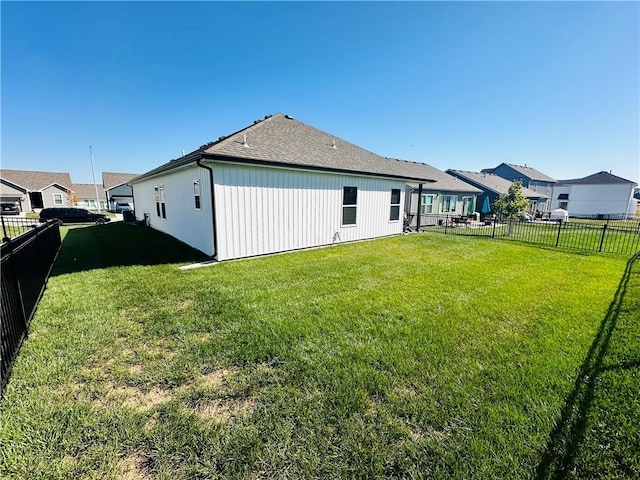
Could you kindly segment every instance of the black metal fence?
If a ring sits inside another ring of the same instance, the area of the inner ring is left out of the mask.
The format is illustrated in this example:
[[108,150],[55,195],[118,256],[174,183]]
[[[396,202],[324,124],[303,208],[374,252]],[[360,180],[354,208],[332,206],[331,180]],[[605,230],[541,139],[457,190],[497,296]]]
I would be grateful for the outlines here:
[[464,217],[459,215],[425,214],[420,216],[420,226],[416,217],[411,219],[412,230],[429,231],[450,234],[499,238],[559,247],[628,255],[633,255],[640,250],[640,220],[608,219],[583,219],[571,218],[567,221],[552,221],[490,218]]
[[34,219],[14,216],[9,217],[7,216],[0,216],[0,220],[2,229],[2,236],[3,240],[7,238],[14,238],[25,233],[30,231],[39,224],[38,219]]
[[62,244],[58,221],[49,222],[34,226],[11,240],[7,235],[0,247],[1,287],[0,326],[1,324],[0,397],[4,390],[14,361],[23,342],[27,335],[29,325],[44,290],[53,265]]

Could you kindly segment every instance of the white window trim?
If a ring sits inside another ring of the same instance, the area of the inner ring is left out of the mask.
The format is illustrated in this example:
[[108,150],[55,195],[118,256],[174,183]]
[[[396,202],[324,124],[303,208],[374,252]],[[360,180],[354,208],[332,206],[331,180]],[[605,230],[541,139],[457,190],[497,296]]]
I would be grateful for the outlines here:
[[[473,196],[463,196],[461,198],[463,206],[463,212],[462,212],[464,215],[472,213],[475,211],[475,197]],[[469,213],[464,207],[465,207],[465,200],[467,200],[468,198],[468,201],[472,206],[473,207]]]
[[[453,195],[442,195],[440,199],[439,206],[439,210],[442,210],[438,213],[456,213],[457,210],[458,196],[457,194]],[[445,198],[446,198],[449,197],[449,210],[444,211],[445,202]],[[451,205],[453,205],[453,210],[451,210]],[[455,199],[456,200],[452,201],[451,200],[451,199]]]
[[[64,205],[64,198],[62,193],[52,193],[53,203],[53,205],[57,206]],[[59,198],[59,202],[55,199]]]
[[166,213],[165,190],[164,185],[156,185],[154,188],[154,192],[156,208],[156,213],[158,218],[166,220],[167,216]]
[[[431,194],[422,194],[421,198],[420,198],[418,210],[421,215],[429,214],[433,214],[433,210],[435,195]],[[428,205],[431,209],[431,211],[427,212],[426,213],[426,208]],[[426,201],[429,196],[431,199],[431,203],[427,203]],[[426,200],[424,201],[426,202],[422,203],[422,199]],[[422,211],[424,206],[424,211]]]

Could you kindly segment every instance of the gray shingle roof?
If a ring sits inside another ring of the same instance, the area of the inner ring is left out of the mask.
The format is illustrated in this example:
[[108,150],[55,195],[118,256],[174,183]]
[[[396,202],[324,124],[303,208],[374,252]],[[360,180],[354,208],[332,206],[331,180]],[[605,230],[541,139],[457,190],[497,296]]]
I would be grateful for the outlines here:
[[69,188],[72,183],[69,173],[61,172],[48,172],[36,171],[14,170],[2,169],[0,172],[0,178],[7,180],[13,184],[24,188],[30,191],[38,191],[53,184],[57,184],[64,187]]
[[194,162],[201,158],[222,161],[233,161],[267,165],[279,165],[292,167],[386,176],[424,182],[433,182],[433,168],[421,163],[383,157],[343,140],[338,137],[305,124],[286,115],[280,113],[256,122],[252,125],[235,133],[203,146],[183,157],[169,162],[136,178],[136,181]]
[[424,185],[424,189],[431,191],[436,190],[444,192],[458,192],[474,194],[482,193],[482,190],[466,182],[427,164],[421,164],[421,168],[431,176],[437,182]]
[[103,188],[106,190],[110,189],[114,187],[123,185],[140,174],[125,173],[109,172],[102,172],[102,180]]
[[565,180],[558,180],[557,185],[563,185],[582,184],[586,185],[591,184],[591,185],[606,184],[635,184],[635,182],[617,176],[604,171],[602,171],[582,178]]
[[[454,176],[477,185],[481,188],[491,191],[498,194],[505,194],[511,186],[513,182],[491,173],[475,172],[459,170],[449,169],[447,173]],[[524,187],[521,189],[527,198],[550,198],[547,196]]]
[[531,167],[524,165],[525,166],[515,164],[505,163],[505,164],[529,179],[533,180],[549,182],[555,182],[555,179],[554,179],[535,169]]
[[[94,184],[72,184],[71,189],[81,199],[95,199],[96,195],[95,188]],[[101,199],[104,195],[104,191],[103,188],[97,184],[98,194]]]

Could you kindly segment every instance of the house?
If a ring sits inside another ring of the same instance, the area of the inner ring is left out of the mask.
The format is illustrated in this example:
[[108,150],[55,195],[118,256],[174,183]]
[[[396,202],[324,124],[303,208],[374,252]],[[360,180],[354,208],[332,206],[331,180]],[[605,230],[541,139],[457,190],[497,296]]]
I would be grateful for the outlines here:
[[59,172],[50,172],[2,169],[0,173],[0,199],[4,202],[17,202],[20,206],[21,211],[28,212],[48,207],[61,206],[72,206],[70,187],[72,183],[69,173]]
[[403,232],[403,208],[407,189],[416,188],[434,182],[431,169],[423,164],[383,157],[280,113],[257,121],[250,126],[203,146],[188,154],[132,179],[136,219],[145,221],[152,227],[169,234],[219,260],[225,260],[399,234]]
[[636,202],[634,198],[634,188],[638,185],[634,182],[614,175],[605,171],[602,171],[582,178],[566,180],[558,180],[554,188],[551,204],[552,209],[561,208],[567,210],[572,217],[630,218],[635,217]]
[[128,203],[134,209],[133,194],[133,188],[127,183],[140,174],[108,172],[102,172],[102,178],[103,188],[105,192],[107,205],[109,210],[115,210],[116,203]]
[[100,209],[107,210],[107,205],[106,201],[103,197],[104,191],[101,185],[89,184],[79,184],[72,184],[71,189],[75,195],[74,198],[74,206],[75,206],[91,210],[97,210],[96,206],[97,200],[100,202]]
[[[483,191],[478,197],[479,211],[485,214],[491,212],[492,205],[499,196],[507,193],[513,182],[495,174],[483,172],[473,172],[460,170],[448,169],[447,173],[472,185]],[[549,201],[549,197],[545,194],[523,187],[523,194],[530,200],[529,209],[530,212],[535,212],[538,205]]]
[[496,167],[491,169],[483,169],[480,173],[492,173],[512,182],[519,180],[523,186],[533,191],[544,195],[539,201],[535,201],[531,208],[532,211],[538,211],[543,213],[551,211],[550,202],[554,185],[556,180],[533,168],[526,165],[518,165],[506,163],[502,163]]
[[405,208],[409,215],[411,227],[417,227],[418,213],[421,226],[435,225],[438,220],[437,216],[441,214],[450,215],[468,215],[479,210],[476,200],[478,195],[482,194],[482,190],[474,186],[429,165],[424,164],[422,168],[436,181],[425,185],[420,193],[415,187],[409,189],[407,196],[407,204]]

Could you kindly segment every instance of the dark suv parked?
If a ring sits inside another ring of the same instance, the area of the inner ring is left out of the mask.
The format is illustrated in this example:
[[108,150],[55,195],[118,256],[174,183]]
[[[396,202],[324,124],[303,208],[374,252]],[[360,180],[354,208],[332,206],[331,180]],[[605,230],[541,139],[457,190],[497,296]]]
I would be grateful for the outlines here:
[[48,220],[55,219],[59,220],[63,223],[88,223],[103,224],[110,221],[110,217],[104,214],[94,213],[85,209],[75,208],[45,208],[40,212],[39,221],[44,222]]
[[2,202],[0,205],[0,214],[3,215],[18,215],[20,211],[19,207],[17,204],[8,202]]

